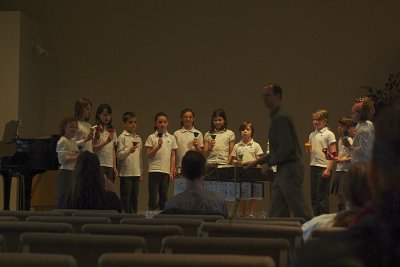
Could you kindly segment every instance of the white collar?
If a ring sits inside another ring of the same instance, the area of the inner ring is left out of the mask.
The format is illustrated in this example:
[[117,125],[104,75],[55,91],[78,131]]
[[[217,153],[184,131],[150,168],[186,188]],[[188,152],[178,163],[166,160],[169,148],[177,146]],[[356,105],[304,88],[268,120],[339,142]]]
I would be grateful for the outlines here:
[[182,126],[181,131],[182,133],[187,132],[195,132],[196,130],[194,126],[189,130],[188,130],[183,127]]
[[325,127],[320,130],[316,129],[316,132],[322,133],[328,129],[329,128]]
[[137,137],[138,135],[136,133],[132,134],[125,130],[123,130],[122,134],[126,136]]
[[238,143],[238,145],[243,146],[251,146],[253,143],[253,139],[252,139],[247,143],[246,144],[242,142],[244,141],[242,140],[241,139]]
[[[163,136],[168,136],[169,135],[168,131],[165,131],[163,134]],[[155,137],[156,136],[158,135],[158,131],[156,130],[154,133]]]

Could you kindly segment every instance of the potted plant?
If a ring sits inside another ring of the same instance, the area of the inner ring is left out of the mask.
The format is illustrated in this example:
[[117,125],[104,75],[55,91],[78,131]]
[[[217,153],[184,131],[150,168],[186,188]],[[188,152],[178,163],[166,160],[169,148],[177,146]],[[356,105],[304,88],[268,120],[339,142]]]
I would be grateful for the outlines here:
[[376,88],[368,86],[366,86],[360,87],[367,91],[367,96],[371,98],[371,99],[374,103],[376,114],[386,105],[393,101],[394,99],[399,98],[400,98],[400,72],[397,72],[397,73],[389,75],[388,79],[383,88]]

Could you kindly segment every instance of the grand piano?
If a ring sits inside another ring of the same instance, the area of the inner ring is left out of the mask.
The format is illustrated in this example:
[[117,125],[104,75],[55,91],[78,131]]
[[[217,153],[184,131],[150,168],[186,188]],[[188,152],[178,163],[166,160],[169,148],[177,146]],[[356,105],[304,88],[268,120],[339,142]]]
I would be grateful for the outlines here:
[[18,200],[18,210],[29,210],[30,206],[32,190],[32,178],[38,174],[42,174],[48,170],[57,170],[59,165],[56,150],[57,141],[61,137],[54,135],[48,137],[32,138],[18,138],[19,121],[11,121],[5,125],[3,138],[0,142],[0,173],[4,178],[4,188],[3,201],[5,210],[9,209],[11,181],[12,177],[18,177],[19,181]]

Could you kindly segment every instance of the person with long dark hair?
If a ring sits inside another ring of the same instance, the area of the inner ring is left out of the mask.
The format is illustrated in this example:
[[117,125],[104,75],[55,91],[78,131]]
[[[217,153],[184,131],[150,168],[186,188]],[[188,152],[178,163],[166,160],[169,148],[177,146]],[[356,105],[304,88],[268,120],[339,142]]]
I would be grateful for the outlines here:
[[112,111],[111,107],[107,104],[102,104],[97,108],[96,115],[96,131],[94,136],[93,145],[93,150],[99,158],[101,167],[102,177],[105,177],[112,182],[114,182],[114,178],[118,176],[117,166],[116,161],[116,156],[117,136],[114,128],[112,125]]
[[106,210],[116,210],[121,211],[121,203],[117,196],[114,192],[106,190],[106,181],[101,175],[99,159],[97,155],[88,151],[84,151],[78,156],[74,171],[72,175],[72,185],[70,190],[66,196],[64,201],[63,208],[72,209],[83,209]]
[[233,131],[227,129],[227,118],[226,114],[224,110],[219,108],[212,113],[210,129],[209,131],[205,133],[204,140],[204,148],[203,153],[207,160],[207,164],[217,164],[224,165],[228,164],[228,160],[229,156],[232,152],[235,144],[235,135]]

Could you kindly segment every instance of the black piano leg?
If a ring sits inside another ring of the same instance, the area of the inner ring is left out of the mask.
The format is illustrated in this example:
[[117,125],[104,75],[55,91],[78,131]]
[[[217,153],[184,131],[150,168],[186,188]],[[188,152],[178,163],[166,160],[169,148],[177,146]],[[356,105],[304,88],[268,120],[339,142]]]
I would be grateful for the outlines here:
[[30,210],[31,201],[32,183],[32,179],[34,175],[33,174],[29,174],[31,175],[24,176],[24,184],[25,188],[24,189],[25,195],[24,199],[25,201],[24,206],[24,210]]
[[36,173],[27,172],[23,172],[19,174],[19,180],[20,178],[19,185],[18,210],[25,210],[30,211],[31,195],[32,188],[31,190],[32,182],[32,178],[35,174]]
[[1,171],[0,173],[3,177],[3,202],[4,210],[9,210],[10,200],[11,183],[12,179],[12,172],[10,171]]

